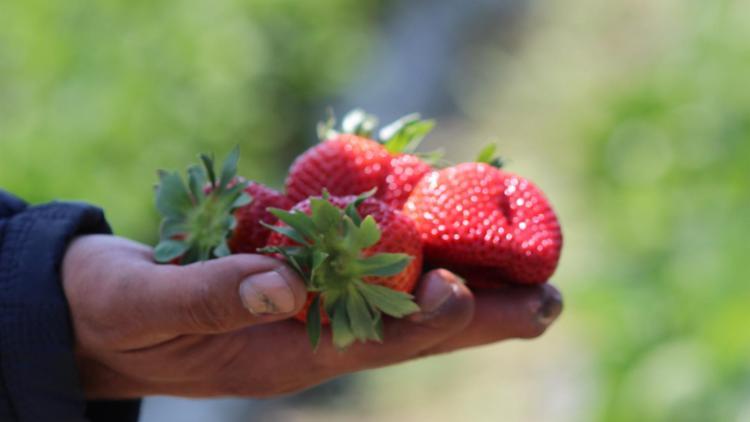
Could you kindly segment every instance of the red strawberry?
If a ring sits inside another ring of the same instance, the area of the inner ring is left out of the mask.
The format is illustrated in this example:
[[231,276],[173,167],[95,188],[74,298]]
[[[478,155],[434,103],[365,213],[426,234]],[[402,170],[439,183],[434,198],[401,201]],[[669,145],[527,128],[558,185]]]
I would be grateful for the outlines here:
[[320,196],[325,188],[333,195],[355,195],[376,188],[382,193],[385,181],[391,170],[391,156],[383,146],[369,138],[348,134],[341,134],[323,142],[306,151],[295,160],[290,169],[286,184],[287,196],[296,203],[312,196]]
[[265,246],[271,230],[260,223],[275,224],[278,219],[267,210],[270,207],[288,210],[294,203],[281,193],[259,183],[251,181],[244,190],[252,199],[250,203],[235,210],[236,227],[232,231],[231,237],[227,240],[231,253],[256,253],[257,249]]
[[381,312],[398,318],[418,310],[408,293],[414,289],[422,269],[422,244],[413,222],[400,212],[373,198],[369,198],[370,192],[360,196],[313,198],[305,200],[294,206],[290,212],[271,210],[280,219],[269,238],[267,252],[281,255],[305,277],[310,292],[308,304],[296,318],[308,321],[308,328],[313,344],[317,344],[321,323],[328,323],[326,316],[330,315],[335,345],[345,347],[355,340],[382,340]]
[[332,122],[321,130],[320,136],[327,140],[313,147],[298,157],[292,165],[286,183],[287,194],[292,200],[299,201],[311,196],[320,195],[324,188],[334,195],[354,195],[377,188],[375,196],[395,208],[400,209],[419,180],[432,168],[417,156],[403,153],[413,150],[419,142],[433,127],[433,122],[420,120],[417,115],[411,115],[401,119],[381,130],[381,142],[377,142],[372,139],[372,129],[375,123],[375,118],[356,110],[346,116],[342,125],[344,130],[343,134],[331,131]]
[[475,273],[486,279],[502,280],[523,283],[542,283],[548,280],[555,270],[560,256],[562,241],[560,226],[554,212],[541,190],[527,180],[484,163],[466,163],[431,173],[423,179],[411,195],[403,210],[415,223],[423,239],[426,261],[453,269],[460,273]]

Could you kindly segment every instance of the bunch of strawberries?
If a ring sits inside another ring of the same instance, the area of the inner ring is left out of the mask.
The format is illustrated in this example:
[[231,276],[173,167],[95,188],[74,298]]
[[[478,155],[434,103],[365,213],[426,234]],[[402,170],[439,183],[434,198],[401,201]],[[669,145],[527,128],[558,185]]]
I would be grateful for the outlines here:
[[317,127],[321,142],[298,157],[289,170],[284,193],[236,176],[238,149],[232,151],[216,174],[212,157],[201,155],[203,166],[188,167],[186,184],[177,172],[161,172],[155,204],[163,217],[160,242],[154,250],[157,262],[184,264],[238,253],[266,253],[283,259],[304,278],[309,292],[307,305],[296,317],[306,322],[311,343],[318,345],[323,324],[331,324],[334,345],[343,349],[355,341],[383,341],[383,314],[398,318],[419,311],[411,294],[424,268],[440,267],[450,269],[470,280],[470,286],[485,288],[504,283],[544,283],[552,276],[560,257],[562,237],[557,217],[541,190],[526,179],[501,169],[492,147],[483,150],[477,161],[436,169],[429,157],[413,152],[435,123],[410,114],[381,129],[375,137],[376,118],[356,109],[345,116],[338,131],[332,118]]

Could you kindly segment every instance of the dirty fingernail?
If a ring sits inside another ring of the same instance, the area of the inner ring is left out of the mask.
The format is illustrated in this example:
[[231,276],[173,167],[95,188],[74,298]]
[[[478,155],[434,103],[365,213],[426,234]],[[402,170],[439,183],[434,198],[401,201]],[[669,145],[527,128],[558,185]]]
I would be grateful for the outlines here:
[[549,287],[544,299],[537,313],[537,319],[539,323],[545,326],[549,326],[551,324],[558,318],[562,311],[563,305],[562,297],[559,291],[555,288]]
[[461,283],[461,279],[449,271],[443,270],[436,270],[428,276],[428,279],[423,281],[420,287],[416,293],[416,300],[420,307],[420,312],[416,314],[412,315],[411,319],[416,322],[420,322],[433,317],[439,313],[441,307],[447,303],[456,294],[458,287]]
[[243,304],[251,313],[260,316],[264,315],[290,313],[295,309],[295,296],[285,278],[278,271],[271,271],[253,275],[247,278],[240,284],[239,291]]

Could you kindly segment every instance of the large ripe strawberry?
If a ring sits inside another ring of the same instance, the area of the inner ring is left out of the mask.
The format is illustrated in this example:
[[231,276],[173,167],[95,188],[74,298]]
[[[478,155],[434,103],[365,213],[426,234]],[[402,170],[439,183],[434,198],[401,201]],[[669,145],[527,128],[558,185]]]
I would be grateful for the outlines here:
[[299,156],[291,166],[286,183],[287,194],[293,201],[300,201],[308,197],[319,195],[326,188],[332,195],[354,195],[377,188],[375,196],[394,208],[400,209],[417,183],[432,167],[415,155],[406,153],[413,151],[434,125],[432,121],[420,119],[418,115],[408,115],[380,130],[380,142],[373,140],[373,131],[376,119],[357,109],[347,115],[342,123],[342,133],[332,130],[333,120],[319,129],[319,135],[323,141]]
[[398,318],[418,310],[408,293],[414,289],[422,268],[422,247],[420,238],[413,222],[400,212],[373,198],[368,198],[371,193],[358,196],[313,198],[305,200],[294,206],[290,212],[271,210],[280,219],[268,241],[266,252],[281,255],[304,277],[310,294],[307,305],[296,318],[308,322],[308,330],[312,343],[316,345],[320,335],[321,323],[326,323],[330,315],[334,344],[342,349],[356,340],[382,340],[382,312]]
[[419,184],[404,207],[404,213],[414,221],[421,235],[425,250],[425,259],[432,264],[446,267],[467,275],[476,275],[484,280],[498,280],[522,283],[542,283],[548,280],[556,268],[561,253],[562,237],[557,217],[541,190],[528,180],[485,163],[465,163],[428,174]]
[[236,148],[227,158],[219,176],[215,173],[213,159],[205,155],[200,156],[204,167],[193,166],[188,169],[188,181],[187,186],[177,172],[161,172],[156,201],[157,207],[163,217],[160,233],[162,239],[155,249],[155,259],[159,262],[168,262],[184,264],[227,255],[231,253],[255,253],[258,248],[265,246],[270,230],[261,223],[274,224],[277,218],[267,211],[268,207],[288,209],[293,203],[278,192],[255,182],[247,182],[236,176],[236,168],[239,152]]
[[311,148],[297,158],[290,168],[286,183],[286,193],[291,200],[298,202],[312,196],[320,196],[325,188],[333,195],[355,195],[376,188],[382,193],[386,178],[391,170],[391,156],[385,148],[374,140],[351,134],[339,134]]

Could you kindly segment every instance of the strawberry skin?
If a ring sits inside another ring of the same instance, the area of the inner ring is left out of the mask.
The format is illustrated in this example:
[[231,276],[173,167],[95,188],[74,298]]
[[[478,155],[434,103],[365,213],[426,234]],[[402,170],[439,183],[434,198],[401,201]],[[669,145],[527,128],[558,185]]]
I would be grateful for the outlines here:
[[256,182],[249,182],[244,191],[253,199],[250,203],[235,210],[234,215],[237,224],[228,240],[229,249],[234,253],[257,253],[257,249],[265,246],[271,231],[261,223],[273,225],[278,219],[267,210],[270,207],[288,210],[294,203],[280,192]]
[[491,280],[531,284],[546,282],[555,271],[561,253],[562,236],[558,219],[541,190],[528,180],[484,163],[465,163],[428,174],[417,186],[404,207],[404,213],[414,221],[424,244],[425,259],[431,264],[450,268],[467,276],[477,274],[489,285]]
[[[363,217],[371,216],[378,225],[381,231],[380,241],[363,251],[363,256],[370,256],[380,253],[403,253],[413,257],[406,268],[398,274],[384,277],[376,277],[370,276],[363,278],[366,283],[375,284],[402,292],[412,292],[421,274],[423,258],[422,241],[414,223],[401,212],[392,208],[383,202],[374,198],[367,198],[356,208]],[[272,232],[268,240],[268,246],[287,246],[294,245],[293,241],[277,232]],[[355,200],[356,196],[345,196],[343,197],[331,197],[327,200],[337,207],[343,209]],[[295,205],[291,211],[300,211],[310,215],[311,210],[309,198]],[[308,309],[316,294],[309,292],[307,304],[295,318],[305,322]],[[323,323],[329,322],[327,316],[323,314]]]
[[313,196],[320,196],[325,188],[334,196],[356,195],[377,188],[381,192],[385,186],[385,180],[391,169],[391,155],[377,142],[364,137],[348,134],[340,134],[311,148],[297,158],[291,166],[286,182],[286,194],[294,203]]
[[298,157],[292,165],[286,183],[286,193],[292,201],[298,202],[313,196],[319,196],[325,188],[334,196],[355,195],[377,188],[375,198],[379,199],[395,209],[401,209],[409,195],[421,178],[433,169],[414,154],[391,153],[381,144],[365,137],[349,134],[340,134],[313,147]]
[[415,155],[407,154],[400,154],[393,157],[391,161],[391,172],[386,178],[386,185],[381,198],[385,203],[396,209],[402,209],[410,195],[421,179],[432,170],[431,166]]

